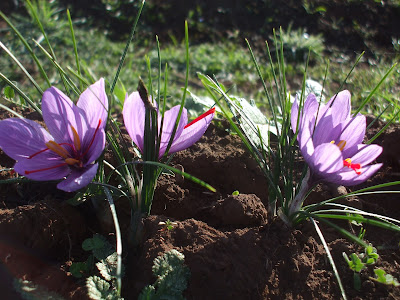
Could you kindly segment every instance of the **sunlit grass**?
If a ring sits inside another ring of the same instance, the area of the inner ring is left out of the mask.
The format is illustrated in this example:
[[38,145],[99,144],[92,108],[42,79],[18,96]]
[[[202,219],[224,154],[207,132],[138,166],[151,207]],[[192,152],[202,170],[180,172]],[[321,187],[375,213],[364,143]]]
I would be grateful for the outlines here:
[[[245,46],[232,41],[226,40],[219,43],[210,43],[196,44],[191,40],[190,57],[190,72],[189,89],[197,95],[202,96],[207,94],[196,76],[197,72],[215,77],[236,95],[254,100],[261,109],[265,111],[266,100],[263,93],[263,88],[258,80],[249,54]],[[84,20],[74,20],[75,34],[83,71],[88,74],[96,74],[96,77],[108,77],[115,72],[118,66],[117,62],[125,43],[110,40],[102,31],[91,26]],[[356,108],[387,71],[397,58],[390,54],[376,54],[375,59],[364,58],[351,75],[343,88],[351,90],[353,104]],[[312,57],[308,70],[309,77],[321,83],[324,79],[326,61],[331,62],[327,77],[326,94],[330,95],[336,92],[350,68],[355,59],[355,55],[345,55],[339,51],[330,51],[319,57]],[[157,50],[155,38],[145,45],[135,44],[129,49],[125,62],[124,71],[120,75],[120,81],[127,87],[137,86],[139,76],[147,73],[146,56],[148,56],[154,70],[153,74],[157,74]],[[75,62],[73,47],[65,12],[54,9],[53,14],[48,14],[46,24],[50,27],[49,38],[52,43],[59,62],[66,66],[73,66]],[[179,103],[182,88],[185,78],[184,73],[185,67],[184,48],[180,42],[161,41],[163,57],[169,63],[170,106]],[[386,80],[370,104],[366,106],[363,112],[378,115],[386,108],[388,101],[394,104],[385,111],[384,118],[389,119],[400,96],[400,72],[397,68]],[[34,41],[40,42],[43,38],[40,33],[32,27],[30,18],[12,15],[10,19],[18,21],[18,28],[25,37],[47,72],[52,85],[56,85],[60,83],[56,72]],[[25,76],[5,52],[1,52],[0,61],[2,72],[15,82],[23,90],[34,99],[38,98]],[[14,53],[33,75],[40,71],[31,62],[31,58],[22,44],[10,31],[2,29],[1,41]],[[288,59],[286,70],[288,80],[288,91],[293,94],[301,87],[304,69],[304,61]],[[261,65],[267,65],[267,57],[263,50],[254,49]],[[6,84],[0,81],[3,95]],[[264,78],[269,79],[272,74],[264,73]],[[263,68],[264,72],[268,72],[269,68]]]

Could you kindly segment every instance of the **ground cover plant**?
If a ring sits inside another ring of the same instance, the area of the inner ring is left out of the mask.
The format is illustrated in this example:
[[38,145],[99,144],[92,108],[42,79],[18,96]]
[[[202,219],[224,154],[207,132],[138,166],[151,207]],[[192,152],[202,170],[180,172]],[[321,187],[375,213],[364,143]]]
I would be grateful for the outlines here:
[[[71,38],[72,65],[57,57],[51,35],[47,33],[42,18],[51,18],[57,11],[46,14],[46,2],[25,2],[41,38],[34,40],[34,49],[15,24],[2,13],[3,18],[29,54],[35,67],[28,69],[20,60],[12,43],[1,43],[2,52],[8,57],[8,65],[17,65],[32,88],[12,79],[15,68],[5,69],[10,75],[0,74],[3,81],[3,100],[1,122],[2,208],[0,222],[2,239],[1,254],[6,286],[14,279],[15,290],[5,289],[13,299],[47,295],[62,298],[118,299],[123,298],[158,299],[162,297],[228,299],[303,298],[397,298],[399,217],[396,200],[398,189],[398,106],[395,94],[391,93],[396,77],[396,64],[391,63],[371,84],[366,95],[360,93],[351,100],[348,83],[357,71],[359,59],[345,72],[337,72],[337,84],[330,84],[330,70],[320,57],[315,60],[324,66],[320,88],[307,79],[314,60],[307,54],[306,63],[292,67],[302,73],[297,93],[287,82],[291,66],[284,63],[293,59],[285,56],[291,35],[279,30],[271,34],[273,42],[265,45],[267,58],[262,65],[248,42],[248,50],[238,50],[240,55],[227,55],[236,51],[235,46],[223,47],[225,55],[212,59],[219,49],[212,44],[195,47],[205,64],[195,60],[200,81],[192,78],[188,29],[186,24],[184,43],[165,50],[156,36],[154,50],[142,60],[141,77],[127,82],[123,78],[131,77],[129,58],[144,2],[139,5],[127,45],[120,45],[115,72],[103,74],[91,68],[80,55],[74,21],[68,12],[64,23]],[[258,77],[256,100],[245,100],[239,82]],[[169,84],[171,73],[184,71],[181,81],[184,88]],[[229,80],[242,71],[247,69],[248,75],[240,77],[236,88],[231,88]],[[224,57],[234,64],[231,70],[217,63]],[[189,100],[196,104],[189,111],[185,107]],[[376,117],[363,116],[372,109]],[[356,230],[361,223],[363,227],[359,235]],[[241,53],[247,53],[246,59],[240,59]],[[311,84],[319,91],[309,91]],[[381,98],[371,105],[373,97]],[[189,82],[197,82],[195,90]],[[383,84],[389,78],[389,88]]]

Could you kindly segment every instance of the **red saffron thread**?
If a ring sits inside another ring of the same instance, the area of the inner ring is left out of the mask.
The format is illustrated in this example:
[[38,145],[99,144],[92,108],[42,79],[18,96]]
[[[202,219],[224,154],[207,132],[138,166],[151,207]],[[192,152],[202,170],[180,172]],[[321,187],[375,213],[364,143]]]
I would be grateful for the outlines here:
[[204,118],[209,115],[215,112],[215,107],[214,107],[203,114],[196,118],[185,126],[184,129],[190,126]]
[[83,154],[80,155],[80,158],[84,157],[88,152],[94,141],[96,135],[98,131],[102,121],[101,120],[100,118],[96,129],[93,136],[91,141],[89,145]]
[[28,175],[32,173],[41,172],[41,171],[45,171],[61,167],[67,165],[67,163],[64,163],[60,164],[50,167],[35,170],[27,171],[29,170],[25,170],[25,174]]
[[[61,167],[70,164],[66,162],[54,166],[35,170],[25,170],[25,174],[27,175],[38,172],[45,171]],[[98,131],[101,124],[101,118],[98,123],[98,125],[95,131],[91,141],[88,147],[84,153],[80,155],[80,159],[86,155],[93,143],[96,135]],[[29,156],[28,159],[30,159],[39,154],[45,151],[50,150],[49,148],[45,148],[45,149],[39,151]],[[68,143],[61,143],[57,145],[69,145],[76,154],[76,150],[74,146]],[[78,159],[76,160],[82,164],[82,162]]]
[[351,159],[347,159],[343,161],[344,166],[352,169],[356,172],[356,174],[360,175],[361,173],[360,168],[361,170],[361,165],[359,163],[355,164],[351,163]]
[[[49,148],[45,148],[45,149],[39,151],[29,156],[27,159],[30,159],[41,153],[46,152],[44,151],[50,150]],[[67,145],[71,147],[71,149],[75,150],[74,149],[74,148],[71,144],[67,143],[61,143],[58,145],[62,146],[60,145]]]

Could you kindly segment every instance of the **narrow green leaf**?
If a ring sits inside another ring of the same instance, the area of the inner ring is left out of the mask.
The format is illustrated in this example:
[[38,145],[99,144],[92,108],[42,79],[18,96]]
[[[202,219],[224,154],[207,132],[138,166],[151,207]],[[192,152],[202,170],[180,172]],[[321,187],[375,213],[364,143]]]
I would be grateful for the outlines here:
[[137,14],[131,30],[130,36],[124,50],[120,60],[120,62],[111,87],[110,92],[112,94],[114,90],[116,84],[119,77],[120,72],[124,63],[126,55],[128,51],[130,45],[133,40],[138,22],[144,5],[146,0],[142,0],[141,5]]
[[35,87],[41,96],[43,93],[43,91],[38,84],[29,73],[16,57],[12,54],[6,46],[0,41],[0,46],[11,58],[19,67],[23,72],[25,75],[31,82]]
[[10,80],[3,74],[0,71],[0,78],[2,79],[18,93],[23,99],[31,105],[31,107],[39,113],[42,114],[42,113],[39,107],[20,89]]
[[21,41],[35,62],[39,69],[40,73],[47,83],[48,87],[51,87],[51,85],[48,77],[42,65],[39,61],[37,57],[28,43],[21,33],[18,30],[4,14],[0,11],[0,15],[6,22],[18,37]]
[[[80,62],[78,53],[76,40],[71,17],[69,9],[67,9],[67,14],[70,27],[71,36],[73,44],[75,57],[76,62],[77,72],[80,76],[81,74]],[[84,82],[82,81],[81,80],[80,87],[80,91],[83,91],[83,86]]]
[[389,75],[394,69],[397,65],[397,63],[395,63],[386,73],[375,87],[369,94],[366,99],[362,102],[358,109],[354,112],[353,116],[356,116],[366,104],[370,101],[372,97],[376,92]]

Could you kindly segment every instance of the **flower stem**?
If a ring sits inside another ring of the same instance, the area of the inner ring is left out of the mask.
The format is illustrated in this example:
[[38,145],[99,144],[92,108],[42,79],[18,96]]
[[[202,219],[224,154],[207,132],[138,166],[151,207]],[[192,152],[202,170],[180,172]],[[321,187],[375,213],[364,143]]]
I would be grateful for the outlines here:
[[293,214],[299,211],[301,208],[305,199],[305,197],[312,185],[312,182],[310,174],[310,169],[308,169],[306,174],[303,179],[301,184],[300,189],[295,197],[291,203],[290,202],[288,213],[289,219],[292,214]]

